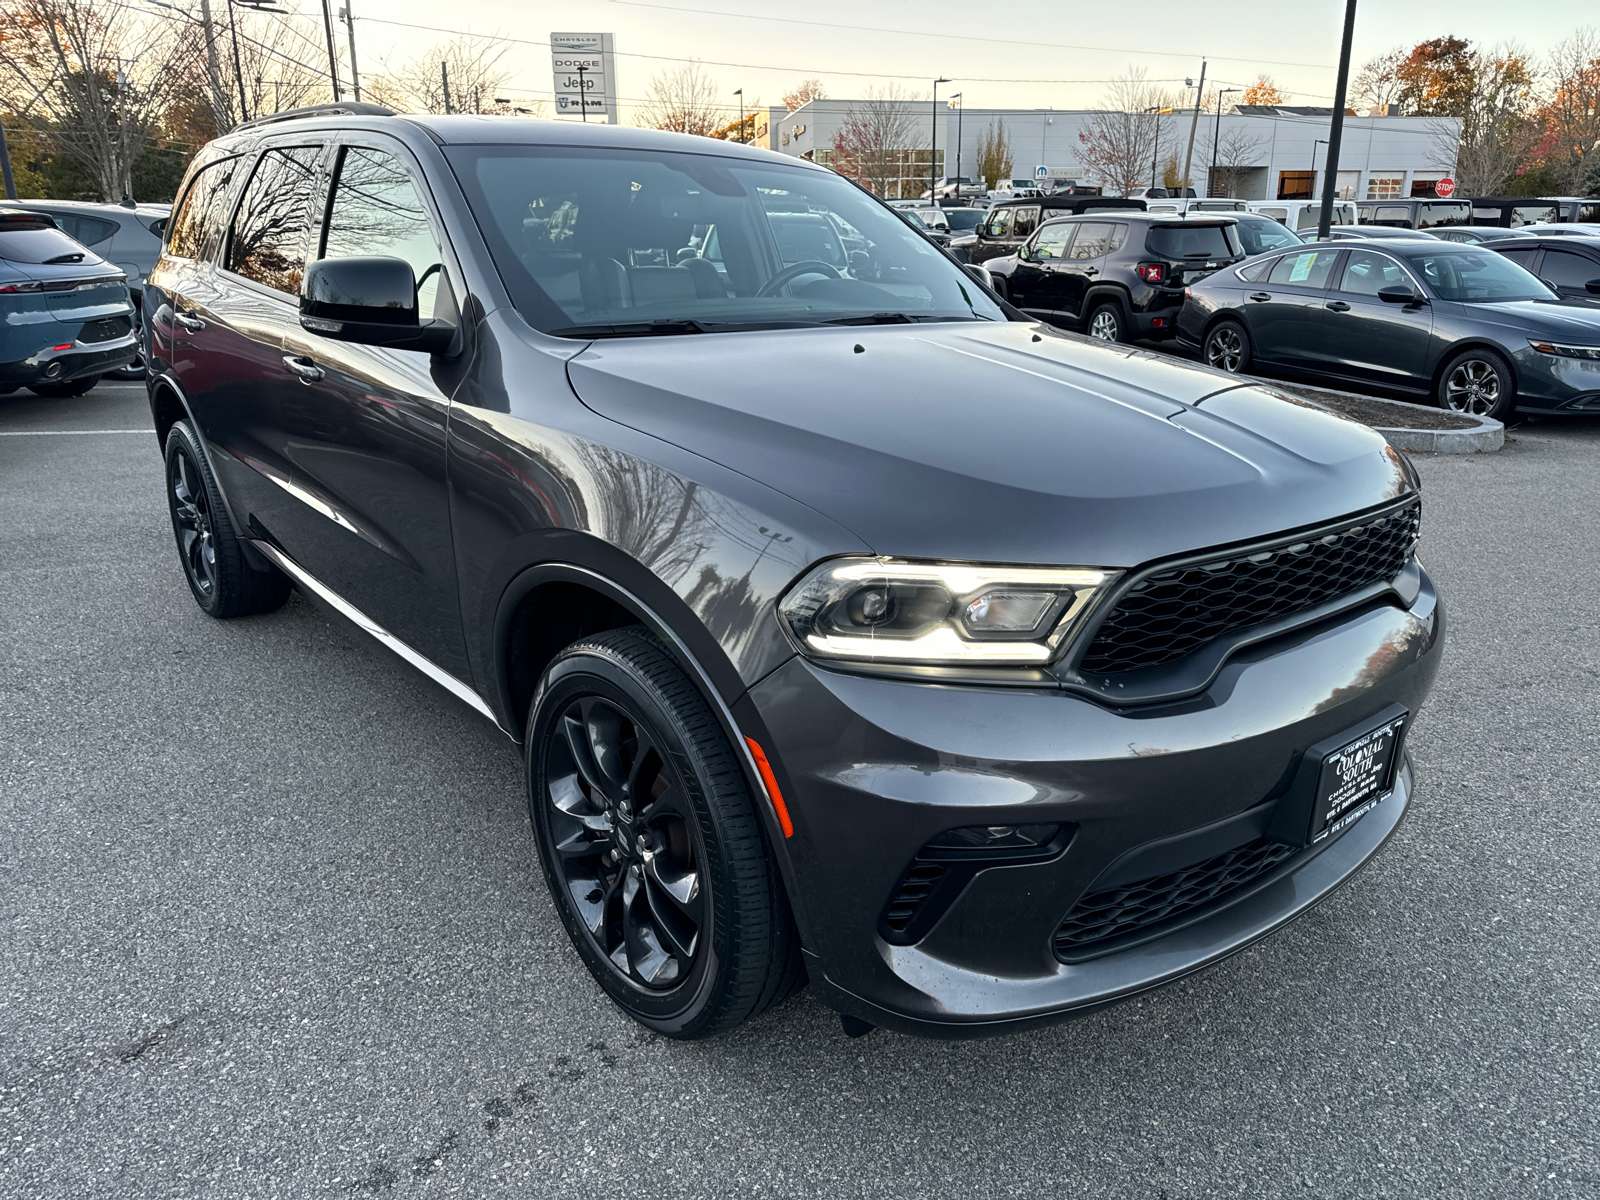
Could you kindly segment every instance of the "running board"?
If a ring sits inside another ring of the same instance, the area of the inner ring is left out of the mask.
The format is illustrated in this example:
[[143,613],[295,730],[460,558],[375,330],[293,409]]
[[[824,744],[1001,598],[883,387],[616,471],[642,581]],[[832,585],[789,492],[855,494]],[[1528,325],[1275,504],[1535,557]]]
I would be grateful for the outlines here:
[[251,544],[265,557],[286,574],[299,586],[310,592],[404,660],[484,716],[505,732],[492,710],[471,686],[456,677],[391,633],[307,572],[272,544],[260,539],[251,539]]

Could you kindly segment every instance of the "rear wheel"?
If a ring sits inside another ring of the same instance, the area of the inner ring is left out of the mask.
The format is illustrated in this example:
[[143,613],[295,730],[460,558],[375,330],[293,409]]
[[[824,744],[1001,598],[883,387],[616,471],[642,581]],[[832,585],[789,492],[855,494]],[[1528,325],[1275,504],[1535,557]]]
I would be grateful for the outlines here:
[[29,386],[29,390],[42,397],[51,398],[64,398],[80,396],[91,390],[99,382],[101,375],[91,375],[60,383],[41,383]]
[[657,640],[642,628],[634,627],[602,633],[567,648],[547,669],[531,707],[527,731],[528,802],[547,883],[570,938],[592,975],[617,1005],[642,1024],[669,1036],[691,1040],[724,1032],[782,999],[802,980],[798,942],[784,893],[740,764],[706,701]]
[[1436,391],[1436,400],[1440,407],[1452,411],[1505,421],[1516,407],[1516,388],[1511,368],[1504,358],[1492,350],[1475,347],[1461,352],[1450,360],[1441,373]]
[[274,568],[261,571],[253,568],[233,528],[195,434],[186,422],[180,421],[169,431],[165,451],[167,491],[174,534],[186,579],[199,606],[210,616],[225,619],[273,610],[285,603],[290,589],[289,580]]
[[1088,335],[1098,340],[1119,343],[1127,341],[1126,322],[1119,304],[1108,302],[1100,305],[1093,310],[1086,325]]
[[1224,320],[1215,325],[1207,334],[1203,344],[1202,355],[1207,365],[1231,373],[1241,373],[1248,370],[1252,357],[1249,336],[1243,325],[1234,320]]

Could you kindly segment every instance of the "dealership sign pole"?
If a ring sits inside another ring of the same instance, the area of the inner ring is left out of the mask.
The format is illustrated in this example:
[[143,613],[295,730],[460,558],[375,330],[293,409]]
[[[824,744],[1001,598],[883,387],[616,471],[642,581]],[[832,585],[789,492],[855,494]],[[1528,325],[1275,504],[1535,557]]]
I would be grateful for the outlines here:
[[602,117],[610,124],[618,124],[615,62],[614,35],[609,33],[552,33],[550,37],[556,116],[580,115],[582,120]]
[[1329,236],[1336,192],[1342,136],[1356,7],[1356,0],[1346,0],[1346,9],[1331,125],[1325,167],[1325,180],[1318,226],[1318,238],[1325,241]]

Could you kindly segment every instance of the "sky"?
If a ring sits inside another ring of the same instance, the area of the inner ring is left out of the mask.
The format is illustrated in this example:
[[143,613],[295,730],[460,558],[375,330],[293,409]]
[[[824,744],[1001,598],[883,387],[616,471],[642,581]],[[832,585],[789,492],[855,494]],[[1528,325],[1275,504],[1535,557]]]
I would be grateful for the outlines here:
[[[523,38],[506,58],[515,75],[505,89],[514,98],[550,99],[551,75],[546,40],[550,32],[612,32],[618,53],[618,91],[624,105],[643,97],[653,74],[697,58],[735,112],[741,87],[747,100],[773,104],[804,78],[820,77],[829,96],[849,98],[891,83],[927,95],[932,78],[946,76],[940,96],[960,92],[966,106],[1084,108],[1100,104],[1111,78],[1142,67],[1150,81],[1175,90],[1208,59],[1207,85],[1243,87],[1265,72],[1299,104],[1331,104],[1343,14],[1340,0],[1296,0],[1275,4],[1252,0],[1136,0],[1122,3],[1020,6],[989,5],[965,0],[810,0],[800,5],[760,5],[730,0],[597,0],[548,5],[510,0],[347,0],[354,12],[360,64],[367,71],[422,55],[455,32]],[[1363,0],[1357,12],[1352,68],[1389,48],[1451,33],[1483,46],[1513,40],[1538,57],[1582,26],[1600,27],[1600,7],[1591,0],[1548,0],[1533,9],[1499,0]],[[284,8],[320,19],[320,0],[279,0]]]

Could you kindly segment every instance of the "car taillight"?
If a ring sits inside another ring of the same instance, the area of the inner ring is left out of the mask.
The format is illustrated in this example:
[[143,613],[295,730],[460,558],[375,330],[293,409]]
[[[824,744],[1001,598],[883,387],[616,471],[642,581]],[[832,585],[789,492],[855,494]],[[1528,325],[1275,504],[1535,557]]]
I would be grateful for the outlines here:
[[37,281],[21,281],[14,283],[0,285],[0,294],[14,294],[28,292],[35,292],[41,290],[41,284]]
[[1161,283],[1165,276],[1165,264],[1159,263],[1138,264],[1136,269],[1139,276],[1148,283]]
[[1186,300],[1192,297],[1192,288],[1185,286],[1184,293]]

